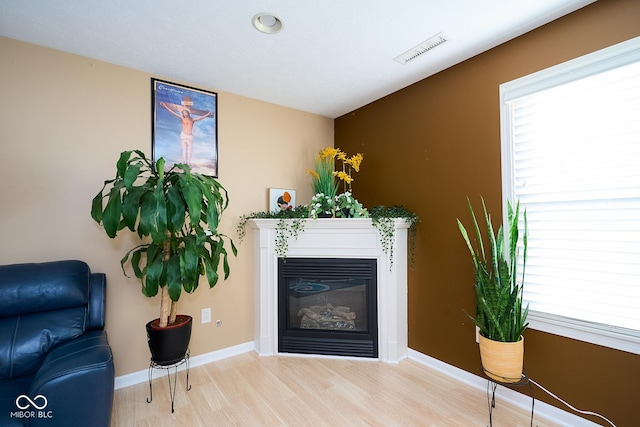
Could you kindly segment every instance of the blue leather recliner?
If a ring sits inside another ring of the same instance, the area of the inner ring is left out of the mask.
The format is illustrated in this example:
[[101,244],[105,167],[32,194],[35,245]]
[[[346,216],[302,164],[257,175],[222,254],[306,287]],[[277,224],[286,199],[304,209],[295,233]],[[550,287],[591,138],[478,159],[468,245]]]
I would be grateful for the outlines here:
[[57,261],[46,263],[16,264],[0,266],[0,426],[71,426],[110,426],[114,391],[114,367],[112,353],[104,330],[106,276],[100,273],[91,273],[86,263],[79,261]]

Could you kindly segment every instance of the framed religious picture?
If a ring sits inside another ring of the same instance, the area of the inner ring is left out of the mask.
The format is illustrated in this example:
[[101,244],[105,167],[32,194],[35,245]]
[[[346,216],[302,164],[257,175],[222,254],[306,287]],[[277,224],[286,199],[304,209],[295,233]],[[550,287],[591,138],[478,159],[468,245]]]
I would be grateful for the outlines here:
[[218,178],[217,101],[217,93],[194,88],[152,78],[152,156],[154,164],[162,156],[165,161],[165,171],[177,164],[188,164],[193,172]]
[[295,207],[295,200],[296,194],[295,190],[291,189],[269,188],[269,211],[274,212],[278,212],[283,210],[290,209]]

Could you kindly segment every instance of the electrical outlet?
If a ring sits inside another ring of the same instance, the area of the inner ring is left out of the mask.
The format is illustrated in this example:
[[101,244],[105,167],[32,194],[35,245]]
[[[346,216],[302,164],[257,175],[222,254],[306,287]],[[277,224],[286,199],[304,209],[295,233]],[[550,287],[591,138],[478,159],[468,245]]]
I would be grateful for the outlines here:
[[201,323],[210,323],[211,321],[211,308],[205,308],[201,310]]

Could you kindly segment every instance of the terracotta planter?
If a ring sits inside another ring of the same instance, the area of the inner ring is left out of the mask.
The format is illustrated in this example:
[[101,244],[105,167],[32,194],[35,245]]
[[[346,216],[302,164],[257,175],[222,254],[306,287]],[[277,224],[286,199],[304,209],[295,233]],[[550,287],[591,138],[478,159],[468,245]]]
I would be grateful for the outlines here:
[[490,378],[499,382],[506,383],[515,383],[520,381],[522,377],[524,350],[524,337],[521,336],[521,340],[517,342],[499,342],[488,339],[480,335],[479,340],[479,344],[481,360],[484,373]]
[[151,354],[152,361],[159,365],[170,365],[178,362],[183,359],[188,349],[189,345],[192,326],[192,317],[185,315],[177,315],[175,323],[164,328],[158,328],[159,319],[152,320],[146,324],[148,344]]

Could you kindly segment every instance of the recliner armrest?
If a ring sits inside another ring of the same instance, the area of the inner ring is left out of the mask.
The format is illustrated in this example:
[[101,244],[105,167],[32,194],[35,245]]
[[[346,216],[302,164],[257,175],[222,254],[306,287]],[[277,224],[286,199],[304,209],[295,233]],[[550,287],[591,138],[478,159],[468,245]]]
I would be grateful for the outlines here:
[[103,273],[92,273],[89,278],[89,296],[87,318],[87,324],[86,329],[103,329],[105,325],[106,288],[106,275]]
[[[95,330],[86,333],[75,339],[60,345],[50,351],[32,382],[29,394],[33,400],[38,395],[46,397],[46,407],[40,410],[43,416],[27,420],[30,426],[68,425],[69,420],[73,420],[74,425],[99,426],[110,427],[113,399],[115,374],[112,354],[105,331]],[[39,398],[40,406],[45,399]]]

